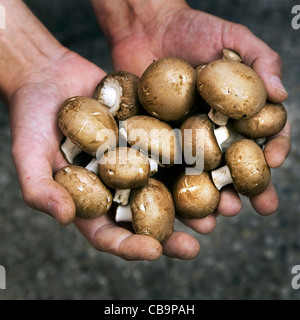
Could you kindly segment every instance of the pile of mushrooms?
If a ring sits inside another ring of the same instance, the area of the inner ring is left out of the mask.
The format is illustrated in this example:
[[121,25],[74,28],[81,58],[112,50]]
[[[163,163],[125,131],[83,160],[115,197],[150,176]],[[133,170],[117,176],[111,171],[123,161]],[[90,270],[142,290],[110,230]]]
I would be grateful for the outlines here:
[[[185,61],[174,57],[162,58],[150,64],[140,78],[126,71],[115,71],[103,78],[94,90],[93,98],[81,96],[70,97],[65,100],[58,114],[58,124],[65,138],[60,148],[69,164],[55,173],[54,178],[67,189],[74,201],[78,217],[86,219],[96,218],[108,213],[114,218],[116,223],[129,222],[136,233],[151,236],[162,242],[168,239],[174,227],[176,214],[186,218],[203,218],[215,212],[220,200],[220,191],[226,184],[232,184],[238,193],[247,197],[258,195],[265,190],[270,181],[271,173],[264,156],[263,149],[267,139],[282,130],[287,120],[287,113],[283,104],[273,104],[268,101],[264,83],[253,69],[244,64],[235,52],[224,49],[222,58],[194,68]],[[88,161],[84,164],[80,155],[88,155]]]

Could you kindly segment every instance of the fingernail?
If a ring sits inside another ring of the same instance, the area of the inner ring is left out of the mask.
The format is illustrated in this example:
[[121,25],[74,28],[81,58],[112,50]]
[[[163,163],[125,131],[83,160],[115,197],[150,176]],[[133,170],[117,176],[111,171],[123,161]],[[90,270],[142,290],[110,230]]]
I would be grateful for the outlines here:
[[270,79],[270,83],[272,87],[276,90],[281,92],[282,94],[287,95],[288,95],[287,91],[286,90],[283,85],[282,86],[281,79],[277,76],[272,76]]

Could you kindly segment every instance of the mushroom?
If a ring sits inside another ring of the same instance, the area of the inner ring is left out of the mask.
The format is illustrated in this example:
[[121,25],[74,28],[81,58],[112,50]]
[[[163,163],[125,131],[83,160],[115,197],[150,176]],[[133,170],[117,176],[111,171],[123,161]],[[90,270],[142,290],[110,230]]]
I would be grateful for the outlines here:
[[118,206],[116,214],[116,222],[125,221],[131,221],[135,232],[138,234],[149,235],[161,242],[167,240],[170,236],[173,230],[175,221],[175,208],[173,199],[171,193],[162,182],[150,177],[145,185],[139,188],[132,190],[130,205],[124,206]]
[[197,78],[197,85],[198,91],[202,97],[212,108],[208,115],[217,125],[226,125],[228,118],[239,119],[246,119],[252,117],[262,109],[266,102],[267,95],[265,86],[263,81],[253,69],[239,61],[241,61],[237,54],[228,50],[223,51],[223,58],[209,63],[199,72]]
[[[186,163],[190,165],[196,166],[200,169],[199,162],[203,161],[203,168],[205,171],[214,169],[220,165],[223,159],[223,153],[228,144],[228,140],[232,142],[239,137],[231,130],[230,130],[225,126],[220,126],[216,129],[213,123],[206,114],[196,114],[198,115],[193,115],[184,121],[180,128],[182,135],[182,142],[184,155]],[[192,157],[190,162],[189,156]]]
[[262,110],[258,113],[252,117],[248,119],[235,120],[231,120],[232,125],[235,130],[244,136],[248,138],[255,139],[265,138],[270,137],[275,135],[281,131],[285,125],[287,120],[287,113],[285,108],[283,104],[278,104],[267,102]]
[[101,216],[108,212],[112,204],[112,195],[110,191],[101,180],[99,176],[84,167],[72,165],[67,165],[55,173],[54,180],[61,184],[70,194],[75,204],[76,210],[76,215],[79,217],[88,219],[92,218],[96,218]]
[[58,116],[58,124],[62,132],[66,137],[65,141],[61,146],[62,151],[69,163],[73,163],[74,158],[82,151],[83,151],[94,157],[97,151],[100,146],[104,147],[108,149],[116,146],[118,135],[118,127],[117,123],[106,107],[94,99],[82,96],[76,96],[65,100],[61,107]]
[[178,157],[181,155],[179,141],[176,130],[174,130],[170,125],[165,122],[151,116],[143,115],[139,115],[128,118],[120,124],[120,136],[124,138],[129,144],[132,147],[140,150],[147,154],[149,158],[157,162],[160,166],[164,166],[168,167],[171,166],[178,161]]
[[202,172],[201,174],[193,175],[187,175],[183,173],[177,178],[173,186],[172,193],[175,205],[176,210],[179,215],[186,218],[203,218],[213,213],[216,209],[219,203],[220,199],[220,192],[214,185],[208,172]]
[[128,204],[130,192],[131,189],[140,187],[145,184],[150,175],[150,165],[147,157],[138,150],[126,147],[121,147],[114,150],[108,150],[99,161],[98,166],[98,173],[102,180],[107,186],[116,190],[115,192],[114,201],[122,205]]
[[123,71],[115,71],[105,76],[100,82],[95,89],[94,94],[94,98],[104,105],[109,108],[110,113],[119,121],[124,120],[131,116],[139,114],[142,107],[141,107],[138,96],[138,89],[139,77],[129,72]]
[[236,190],[240,194],[248,197],[257,195],[263,192],[270,182],[270,169],[267,164],[262,150],[254,141],[247,139],[236,140],[225,152],[225,161],[226,165],[211,172],[213,182],[219,191],[224,186],[232,182]]
[[198,94],[197,92],[196,85],[197,73],[193,67],[183,60],[172,57],[166,57],[158,60],[149,65],[141,77],[138,86],[138,93],[141,104],[148,113],[153,116],[164,121],[176,121],[188,114],[194,105]]

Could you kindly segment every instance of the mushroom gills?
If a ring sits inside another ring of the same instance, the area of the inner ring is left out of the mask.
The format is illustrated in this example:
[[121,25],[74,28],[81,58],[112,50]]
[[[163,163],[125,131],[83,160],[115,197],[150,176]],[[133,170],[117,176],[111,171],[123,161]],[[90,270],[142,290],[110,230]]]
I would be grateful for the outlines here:
[[121,100],[122,92],[122,88],[119,83],[116,79],[110,78],[105,81],[103,86],[100,91],[99,98],[98,96],[98,101],[102,103],[107,107],[109,108],[110,113],[114,116],[115,116],[119,108],[119,107]]

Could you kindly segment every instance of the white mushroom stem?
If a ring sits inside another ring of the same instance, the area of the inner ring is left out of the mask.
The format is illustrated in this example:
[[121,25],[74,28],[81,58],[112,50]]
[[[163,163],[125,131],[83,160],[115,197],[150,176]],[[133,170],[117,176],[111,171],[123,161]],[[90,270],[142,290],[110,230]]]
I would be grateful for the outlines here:
[[221,126],[216,129],[214,129],[214,134],[215,136],[220,149],[223,151],[222,145],[225,141],[229,139],[230,135],[229,131],[226,126]]
[[93,158],[88,164],[85,168],[96,174],[98,174],[98,162],[96,158]]
[[104,83],[103,87],[101,88],[99,98],[98,96],[98,101],[102,103],[107,107],[109,108],[110,113],[114,116],[115,116],[120,107],[120,104],[123,90],[118,81],[114,79],[107,79]]
[[66,159],[69,163],[73,163],[75,157],[83,151],[76,145],[75,145],[67,136],[65,140],[61,145],[61,150],[64,155]]
[[226,125],[228,121],[228,117],[224,115],[212,108],[211,108],[208,114],[208,116],[212,121],[213,122],[218,125],[223,126],[221,125]]
[[115,194],[113,200],[113,201],[121,205],[127,205],[129,202],[130,193],[131,189],[117,189],[115,190]]
[[119,205],[116,210],[115,221],[118,222],[132,222],[132,213],[131,209],[130,204],[126,204],[128,205]]
[[151,176],[158,172],[158,162],[156,160],[149,158],[148,159],[150,166],[150,176]]
[[211,176],[214,184],[218,190],[227,185],[232,183],[233,182],[231,174],[228,166],[226,165],[222,167],[211,172]]
[[231,125],[227,124],[226,126],[221,126],[213,131],[216,137],[216,139],[222,152],[225,152],[230,145],[234,142],[238,140],[245,138],[233,129]]

